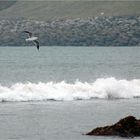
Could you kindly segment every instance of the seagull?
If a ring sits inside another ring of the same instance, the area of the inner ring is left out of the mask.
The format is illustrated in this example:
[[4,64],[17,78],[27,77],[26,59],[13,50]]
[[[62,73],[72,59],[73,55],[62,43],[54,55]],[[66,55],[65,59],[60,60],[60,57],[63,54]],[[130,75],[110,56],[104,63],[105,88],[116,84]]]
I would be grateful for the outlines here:
[[39,50],[39,44],[38,37],[33,36],[33,34],[32,33],[28,31],[24,31],[24,33],[27,33],[29,37],[30,38],[25,39],[27,42],[32,41],[34,42],[38,50]]

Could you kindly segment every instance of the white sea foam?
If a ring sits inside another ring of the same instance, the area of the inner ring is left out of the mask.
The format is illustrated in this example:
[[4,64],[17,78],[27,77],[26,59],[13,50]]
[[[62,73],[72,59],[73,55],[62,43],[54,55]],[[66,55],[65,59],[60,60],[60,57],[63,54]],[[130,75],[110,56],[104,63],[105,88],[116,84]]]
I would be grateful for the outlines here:
[[64,101],[79,100],[100,99],[113,99],[128,98],[128,99],[137,97],[138,99],[140,96],[140,80],[136,79],[128,81],[129,80],[118,80],[114,78],[101,78],[94,81],[96,82],[90,83],[86,83],[88,82],[83,83],[78,81],[73,84],[67,83],[63,81],[58,83],[51,82],[45,83],[41,83],[41,82],[37,84],[33,83],[27,83],[25,84],[21,83],[17,83],[11,86],[12,87],[7,87],[0,85],[0,101],[11,101],[9,102],[16,101],[40,101],[49,100]]

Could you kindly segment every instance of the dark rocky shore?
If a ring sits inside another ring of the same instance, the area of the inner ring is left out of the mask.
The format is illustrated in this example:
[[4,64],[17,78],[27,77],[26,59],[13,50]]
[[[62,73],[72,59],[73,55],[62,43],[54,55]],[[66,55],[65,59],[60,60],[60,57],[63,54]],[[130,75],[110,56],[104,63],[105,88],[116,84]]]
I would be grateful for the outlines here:
[[99,127],[94,129],[90,132],[85,135],[101,136],[116,136],[127,137],[131,137],[140,136],[140,120],[138,120],[134,117],[133,116],[129,116],[127,117],[122,119],[118,122],[113,125],[103,127]]
[[48,21],[42,21],[28,20],[23,18],[11,19],[0,19],[0,45],[3,46],[17,46],[32,45],[27,43],[25,41],[26,36],[22,32],[22,31],[27,30],[34,32],[38,37],[39,35],[41,45],[48,46],[139,46],[140,44],[140,16],[115,16],[105,17],[101,16],[99,17],[89,18],[83,19],[79,18],[75,19],[56,19]]

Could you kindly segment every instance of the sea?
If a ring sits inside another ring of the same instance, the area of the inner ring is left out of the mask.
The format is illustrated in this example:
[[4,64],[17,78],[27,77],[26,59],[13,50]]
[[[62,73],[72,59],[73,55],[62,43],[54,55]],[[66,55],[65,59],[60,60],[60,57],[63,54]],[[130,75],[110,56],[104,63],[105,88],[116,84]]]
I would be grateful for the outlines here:
[[[25,47],[6,47],[0,47],[0,140],[115,140],[125,140],[125,138],[110,136],[106,137],[92,136],[86,136],[85,134],[95,128],[101,126],[110,125],[129,115],[133,115],[140,120],[140,47],[59,47],[55,46],[45,47],[40,47],[39,51],[34,47],[29,46]],[[140,139],[139,137],[132,139]]]

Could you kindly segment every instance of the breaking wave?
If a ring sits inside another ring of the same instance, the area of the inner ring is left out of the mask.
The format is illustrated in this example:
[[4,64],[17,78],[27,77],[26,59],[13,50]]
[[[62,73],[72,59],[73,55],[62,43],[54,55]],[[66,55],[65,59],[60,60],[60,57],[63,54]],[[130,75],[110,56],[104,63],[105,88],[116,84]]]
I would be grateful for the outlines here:
[[139,98],[140,96],[140,80],[136,79],[128,81],[129,80],[118,80],[114,78],[101,78],[94,81],[96,82],[90,83],[77,81],[73,84],[67,83],[64,81],[56,83],[55,82],[51,82],[45,83],[39,82],[38,84],[32,83],[27,83],[25,84],[21,83],[17,83],[9,87],[4,86],[0,85],[0,102],[6,101],[10,102],[21,101],[45,101],[49,100],[60,101],[84,100],[97,99],[120,99],[124,98],[128,99],[133,98]]

